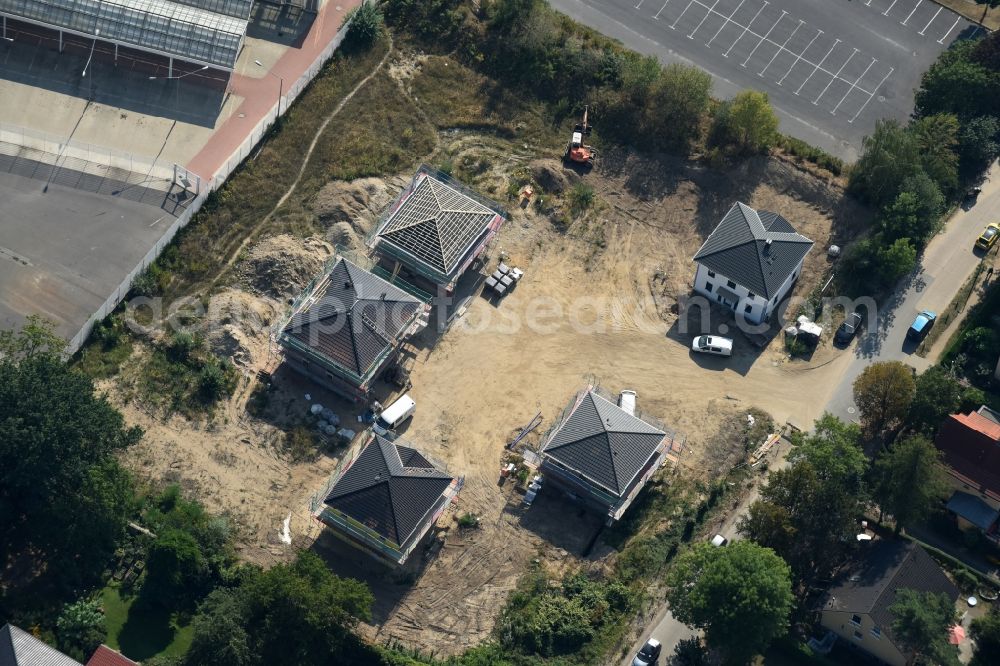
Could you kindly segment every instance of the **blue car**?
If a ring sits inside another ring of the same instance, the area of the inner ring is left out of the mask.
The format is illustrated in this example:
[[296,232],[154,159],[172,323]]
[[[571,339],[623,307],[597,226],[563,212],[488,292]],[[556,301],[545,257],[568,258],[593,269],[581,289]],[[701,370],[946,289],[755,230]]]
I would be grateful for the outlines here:
[[919,313],[909,328],[906,335],[909,340],[920,341],[924,339],[932,327],[937,317],[936,313],[928,310],[924,310]]

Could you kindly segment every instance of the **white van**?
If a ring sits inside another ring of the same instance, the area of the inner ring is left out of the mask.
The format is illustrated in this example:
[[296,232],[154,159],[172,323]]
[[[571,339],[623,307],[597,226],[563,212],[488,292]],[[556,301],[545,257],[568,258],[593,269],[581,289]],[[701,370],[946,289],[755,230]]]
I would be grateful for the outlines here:
[[694,338],[691,345],[692,351],[729,357],[732,355],[733,341],[732,339],[717,336],[703,335]]
[[636,407],[636,401],[637,395],[635,391],[631,390],[621,390],[618,400],[618,406],[624,411],[634,416]]
[[390,431],[395,429],[408,418],[414,414],[415,408],[415,401],[408,394],[404,394],[381,412],[374,422],[373,427],[374,431],[378,434],[384,436]]

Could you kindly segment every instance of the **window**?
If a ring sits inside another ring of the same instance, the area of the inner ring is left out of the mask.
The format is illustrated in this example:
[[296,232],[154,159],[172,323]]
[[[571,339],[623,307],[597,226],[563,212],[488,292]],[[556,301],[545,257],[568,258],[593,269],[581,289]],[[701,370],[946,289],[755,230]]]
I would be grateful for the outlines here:
[[706,283],[705,288],[707,292],[711,293],[713,289],[713,283],[710,282]]
[[874,638],[879,639],[881,638],[881,631],[879,627],[873,627],[871,630],[871,634]]
[[851,623],[855,625],[860,626],[861,624],[861,619],[860,615],[856,614],[854,614],[851,619]]
[[734,289],[738,286],[737,285],[734,281],[728,279],[727,284],[730,289]]
[[753,308],[752,304],[747,304],[745,307],[745,313],[749,314],[750,313],[752,312]]
[[752,292],[748,292],[748,299],[750,299],[752,300],[756,298],[756,295]]
[[778,298],[777,294],[772,300],[772,303],[775,304],[777,303]]
[[708,270],[707,273],[710,278],[712,278],[716,277],[716,273],[714,271]]
[[863,634],[859,631],[854,631],[854,638],[857,640],[863,640]]

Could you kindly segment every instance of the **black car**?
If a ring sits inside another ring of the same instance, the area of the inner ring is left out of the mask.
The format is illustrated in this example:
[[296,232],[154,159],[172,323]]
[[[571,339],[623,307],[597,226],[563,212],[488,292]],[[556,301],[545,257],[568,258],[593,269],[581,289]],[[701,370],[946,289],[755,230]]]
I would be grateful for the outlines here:
[[854,337],[857,333],[863,320],[862,315],[858,312],[852,312],[846,317],[844,321],[837,330],[835,334],[835,342],[847,345]]

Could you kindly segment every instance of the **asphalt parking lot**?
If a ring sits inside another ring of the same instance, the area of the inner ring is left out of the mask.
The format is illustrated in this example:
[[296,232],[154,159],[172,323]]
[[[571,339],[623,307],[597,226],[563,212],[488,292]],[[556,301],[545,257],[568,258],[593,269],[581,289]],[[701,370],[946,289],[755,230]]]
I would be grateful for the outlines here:
[[716,95],[727,98],[748,87],[767,92],[780,117],[782,130],[849,160],[857,158],[863,136],[871,132],[878,118],[889,117],[905,120],[912,111],[914,91],[923,72],[951,42],[975,34],[977,26],[929,0],[550,0],[553,7],[641,52],[658,56],[662,61],[695,64],[714,75]]

